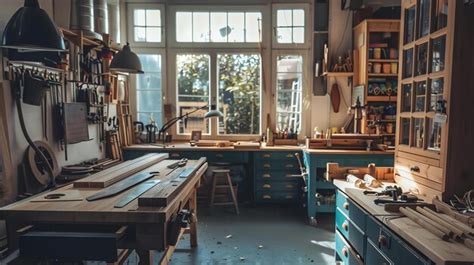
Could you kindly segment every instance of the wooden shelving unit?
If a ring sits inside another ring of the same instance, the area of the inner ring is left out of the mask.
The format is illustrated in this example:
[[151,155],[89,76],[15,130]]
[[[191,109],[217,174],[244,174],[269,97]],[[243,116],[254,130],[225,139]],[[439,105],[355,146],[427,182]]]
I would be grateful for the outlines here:
[[354,88],[364,86],[363,102],[367,107],[366,115],[362,121],[362,133],[374,133],[378,132],[384,136],[384,142],[391,146],[395,146],[395,135],[391,132],[395,132],[394,121],[390,125],[390,133],[387,133],[387,122],[378,122],[386,116],[392,116],[396,115],[397,90],[398,84],[399,40],[400,20],[381,20],[369,19],[363,21],[353,28],[354,50]]
[[472,67],[474,59],[474,15],[474,6],[465,5],[463,1],[402,0],[402,22],[400,44],[400,81],[398,98],[396,159],[395,164],[395,179],[404,190],[414,187],[422,194],[441,197],[446,201],[452,199],[454,194],[460,197],[474,186],[474,178],[467,172],[472,172],[474,156],[468,154],[474,149],[472,138],[474,125],[472,117],[472,108],[474,76],[472,74]]

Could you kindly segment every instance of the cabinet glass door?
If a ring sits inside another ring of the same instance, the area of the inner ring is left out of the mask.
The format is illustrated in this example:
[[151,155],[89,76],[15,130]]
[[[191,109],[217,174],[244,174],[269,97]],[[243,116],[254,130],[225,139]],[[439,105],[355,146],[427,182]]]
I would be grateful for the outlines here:
[[415,76],[423,75],[427,73],[428,51],[428,43],[424,43],[416,47],[416,59]]
[[444,70],[445,66],[445,52],[446,40],[446,36],[444,35],[431,41],[431,72],[439,72]]
[[419,0],[418,11],[418,38],[421,38],[428,35],[430,32],[430,1],[432,0]]
[[424,119],[422,118],[415,118],[414,120],[413,139],[413,146],[417,148],[423,148],[424,146]]
[[428,124],[429,128],[428,135],[428,145],[427,149],[431,151],[435,151],[439,152],[441,147],[442,126],[442,124],[438,122],[436,122],[432,119],[428,119]]
[[415,83],[415,108],[414,112],[425,112],[426,94],[426,82],[424,81],[420,82]]
[[448,14],[448,4],[449,0],[433,0],[432,13],[432,30],[430,31],[434,32],[439,30],[447,26]]
[[399,144],[404,145],[409,145],[410,135],[410,119],[408,118],[401,118],[400,125],[400,130],[401,134],[400,135]]
[[444,98],[443,94],[444,90],[444,79],[442,78],[436,78],[438,79],[433,79],[430,81],[430,85],[429,94],[430,94],[429,101],[430,99],[429,107],[429,111],[434,112],[442,112],[446,111],[443,108]]
[[412,89],[412,85],[410,84],[404,84],[402,87],[401,107],[401,112],[411,112]]
[[403,55],[403,66],[402,64],[403,70],[403,78],[413,77],[413,49],[407,49],[409,50],[404,50]]
[[404,40],[404,44],[410,43],[410,42],[414,41],[415,33],[415,6],[413,6],[405,10],[405,29]]

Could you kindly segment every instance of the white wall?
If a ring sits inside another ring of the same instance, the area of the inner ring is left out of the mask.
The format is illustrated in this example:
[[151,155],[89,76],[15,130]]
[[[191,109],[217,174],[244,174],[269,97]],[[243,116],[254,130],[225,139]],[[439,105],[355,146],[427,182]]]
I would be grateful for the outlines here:
[[[347,78],[343,77],[337,78],[328,78],[327,83],[328,88],[327,90],[329,94],[332,86],[336,81],[339,86],[341,95],[341,102],[339,112],[335,113],[332,108],[329,95],[321,96],[313,96],[312,101],[312,124],[311,122],[312,128],[317,127],[323,130],[333,127],[341,128],[348,118],[347,111],[347,107],[343,101],[346,100],[346,104],[350,106],[351,92],[351,88],[348,84]],[[346,54],[348,50],[352,50],[352,15],[350,11],[343,11],[340,7],[341,2],[330,0],[329,11],[329,38],[328,42],[329,52],[329,61],[332,57],[336,58],[336,56]],[[335,50],[339,47],[338,51]],[[348,24],[346,28],[346,23]]]
[[[28,145],[21,131],[15,105],[13,102],[10,90],[10,81],[1,81],[0,91],[5,101],[0,103],[0,112],[5,112],[6,122],[8,129],[8,134],[14,169],[23,161],[24,155]],[[100,150],[98,142],[97,125],[89,125],[89,137],[93,140],[72,145],[68,145],[68,161],[65,160],[65,153],[59,147],[57,142],[52,141],[52,124],[48,123],[48,134],[49,144],[54,150],[60,166],[78,163],[88,159],[104,157],[105,150]],[[41,107],[24,104],[22,104],[25,118],[25,122],[30,136],[33,140],[41,140],[46,141],[43,132]],[[23,5],[24,0],[2,0],[0,12],[0,34],[3,34],[3,30],[6,24],[15,11]],[[52,18],[53,10],[59,8],[53,8],[53,0],[39,0],[41,7],[47,11]],[[16,194],[18,177],[14,176],[14,183],[9,183],[10,188],[13,190],[13,194]],[[51,111],[47,110],[49,114],[48,121],[52,122],[51,115]],[[64,21],[64,14],[62,18],[62,24],[69,23]],[[55,3],[63,2],[67,2],[62,0]]]

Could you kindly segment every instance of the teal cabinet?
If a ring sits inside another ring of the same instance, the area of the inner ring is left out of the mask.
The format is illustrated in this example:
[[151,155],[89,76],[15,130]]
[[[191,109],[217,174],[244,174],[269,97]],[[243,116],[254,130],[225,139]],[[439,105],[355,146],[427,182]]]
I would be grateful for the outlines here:
[[326,171],[326,167],[327,163],[338,163],[342,166],[347,167],[365,167],[374,162],[376,166],[385,167],[394,167],[394,153],[380,153],[376,154],[370,153],[366,154],[356,153],[331,154],[305,151],[303,153],[304,162],[308,172],[307,212],[311,223],[315,224],[317,223],[316,218],[318,213],[335,212],[335,186],[325,180],[324,175]]
[[303,183],[302,178],[298,176],[301,174],[298,162],[293,151],[258,151],[253,153],[254,187],[255,203],[286,203],[295,204],[300,203],[304,195],[302,188]]

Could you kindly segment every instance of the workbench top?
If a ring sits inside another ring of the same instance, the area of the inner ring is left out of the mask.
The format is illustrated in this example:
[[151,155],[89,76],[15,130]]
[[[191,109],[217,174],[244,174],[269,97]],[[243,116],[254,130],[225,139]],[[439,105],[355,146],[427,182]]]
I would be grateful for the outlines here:
[[140,151],[167,151],[171,150],[182,151],[257,151],[302,151],[313,154],[358,154],[393,154],[395,151],[377,151],[355,150],[326,149],[307,149],[304,145],[294,146],[286,145],[270,146],[266,146],[264,143],[259,149],[253,148],[241,148],[237,149],[233,147],[206,147],[192,146],[187,142],[174,142],[165,147],[159,145],[147,144],[138,144],[130,146],[124,147],[123,146],[123,150]]
[[[37,222],[60,223],[98,223],[102,224],[111,223],[155,223],[164,222],[178,209],[181,198],[178,197],[166,207],[138,207],[138,200],[134,200],[122,208],[114,208],[114,205],[131,191],[130,189],[112,197],[89,202],[85,198],[98,192],[102,188],[74,188],[72,183],[52,191],[47,191],[1,208],[0,209],[0,218],[14,220],[18,222]],[[148,180],[159,179],[163,182],[167,181],[172,175],[166,175],[172,170],[166,167],[177,160],[164,160],[137,173],[146,172],[161,172]],[[207,163],[204,163],[193,176],[185,185],[183,191],[189,188],[194,188],[196,184],[207,169]],[[56,201],[52,200],[46,201],[43,199],[46,195],[60,193],[79,199],[72,201]],[[192,166],[198,162],[195,160],[189,160],[187,166]]]
[[[437,237],[407,217],[404,217],[400,214],[385,211],[383,205],[376,205],[373,201],[375,197],[363,194],[364,189],[357,188],[352,184],[344,180],[334,180],[334,185],[359,205],[370,214],[380,221],[406,241],[425,255],[437,264],[474,264],[474,251],[470,249],[463,244],[452,240],[448,242]],[[418,195],[417,196],[427,202],[432,201],[428,198]],[[395,183],[382,182],[386,185],[398,185]]]

